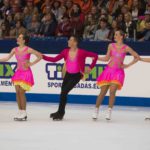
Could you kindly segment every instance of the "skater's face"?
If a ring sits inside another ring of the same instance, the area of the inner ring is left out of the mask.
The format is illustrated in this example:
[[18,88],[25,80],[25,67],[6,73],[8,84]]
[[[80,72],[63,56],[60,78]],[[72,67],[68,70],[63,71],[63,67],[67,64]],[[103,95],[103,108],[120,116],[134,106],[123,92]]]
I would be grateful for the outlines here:
[[77,46],[77,42],[74,37],[70,37],[68,41],[68,47],[72,48],[70,47],[76,47]]
[[17,44],[20,45],[24,44],[25,42],[25,41],[22,34],[20,34],[17,39]]
[[123,36],[120,31],[116,31],[114,37],[114,38],[116,42],[121,41],[123,40]]

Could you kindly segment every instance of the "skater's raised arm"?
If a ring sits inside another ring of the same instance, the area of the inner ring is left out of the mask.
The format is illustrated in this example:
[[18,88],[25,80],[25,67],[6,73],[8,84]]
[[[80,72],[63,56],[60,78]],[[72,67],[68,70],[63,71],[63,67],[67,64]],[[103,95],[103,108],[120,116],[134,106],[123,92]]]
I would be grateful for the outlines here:
[[28,52],[35,55],[37,57],[34,61],[29,63],[29,66],[32,66],[39,62],[42,58],[42,54],[35,50],[31,48],[29,48]]
[[8,54],[9,55],[3,58],[0,58],[0,62],[5,62],[9,60],[14,54],[15,53],[15,49],[12,49],[10,53]]
[[63,57],[64,59],[64,49],[62,52],[55,57],[45,56],[47,55],[42,55],[43,59],[47,61],[54,62],[56,62],[62,59]]
[[140,58],[140,61],[147,62],[149,62],[150,64],[150,58]]
[[123,68],[127,68],[131,66],[137,62],[139,59],[140,61],[140,57],[131,47],[127,46],[126,51],[126,52],[130,54],[134,57],[132,61],[130,63],[126,64],[123,65]]

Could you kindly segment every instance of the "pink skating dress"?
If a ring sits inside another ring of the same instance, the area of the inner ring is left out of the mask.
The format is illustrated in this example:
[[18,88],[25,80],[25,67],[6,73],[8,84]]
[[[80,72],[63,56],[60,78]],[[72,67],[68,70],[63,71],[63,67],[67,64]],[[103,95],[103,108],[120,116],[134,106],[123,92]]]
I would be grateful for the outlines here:
[[115,43],[112,43],[110,53],[110,57],[111,57],[110,61],[104,70],[99,76],[97,79],[97,85],[101,87],[105,85],[117,84],[118,85],[118,89],[119,91],[122,87],[124,82],[125,75],[124,70],[121,66],[123,65],[124,59],[126,55],[125,48],[126,50],[127,45],[123,45],[121,49],[120,47],[120,51],[119,49],[118,51]]
[[26,62],[28,62],[30,59],[30,55],[32,54],[28,53],[28,51],[29,47],[25,47],[23,51],[21,52],[18,51],[18,47],[16,47],[15,50],[15,54],[17,61],[17,69],[12,78],[12,81],[14,85],[18,85],[24,89],[25,91],[29,91],[30,89],[34,84],[34,80],[32,72],[30,68],[29,66],[29,68],[25,68],[25,66],[24,66]]

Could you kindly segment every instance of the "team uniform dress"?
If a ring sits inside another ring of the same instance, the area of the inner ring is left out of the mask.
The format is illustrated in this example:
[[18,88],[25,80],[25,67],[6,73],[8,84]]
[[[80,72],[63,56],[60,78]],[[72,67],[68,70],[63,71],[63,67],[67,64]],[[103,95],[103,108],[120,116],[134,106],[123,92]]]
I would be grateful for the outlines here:
[[101,73],[97,79],[97,85],[101,87],[105,85],[117,84],[118,85],[118,89],[119,91],[122,87],[124,82],[125,75],[124,70],[121,66],[123,65],[124,59],[126,55],[125,48],[126,50],[127,45],[122,46],[120,50],[117,50],[116,44],[114,43],[112,43],[110,53],[111,59],[110,61],[102,73]]
[[21,52],[20,53],[17,46],[15,49],[15,54],[17,61],[17,69],[12,78],[12,81],[14,85],[18,85],[24,89],[25,91],[29,91],[30,89],[34,84],[34,80],[32,72],[30,66],[29,68],[25,68],[25,63],[29,61],[30,59],[30,55],[32,54],[28,53],[28,51],[29,47],[25,47],[23,51]]

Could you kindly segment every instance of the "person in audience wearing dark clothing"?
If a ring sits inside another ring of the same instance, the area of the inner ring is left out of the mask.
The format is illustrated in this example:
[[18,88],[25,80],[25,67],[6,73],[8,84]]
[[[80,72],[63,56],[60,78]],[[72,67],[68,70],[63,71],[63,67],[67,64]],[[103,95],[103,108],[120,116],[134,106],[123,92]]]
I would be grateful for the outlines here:
[[47,14],[45,20],[41,25],[39,29],[39,32],[38,32],[40,36],[48,37],[49,36],[54,36],[55,34],[56,29],[57,25],[57,23],[54,18],[54,15],[52,13],[48,13],[50,14]]

